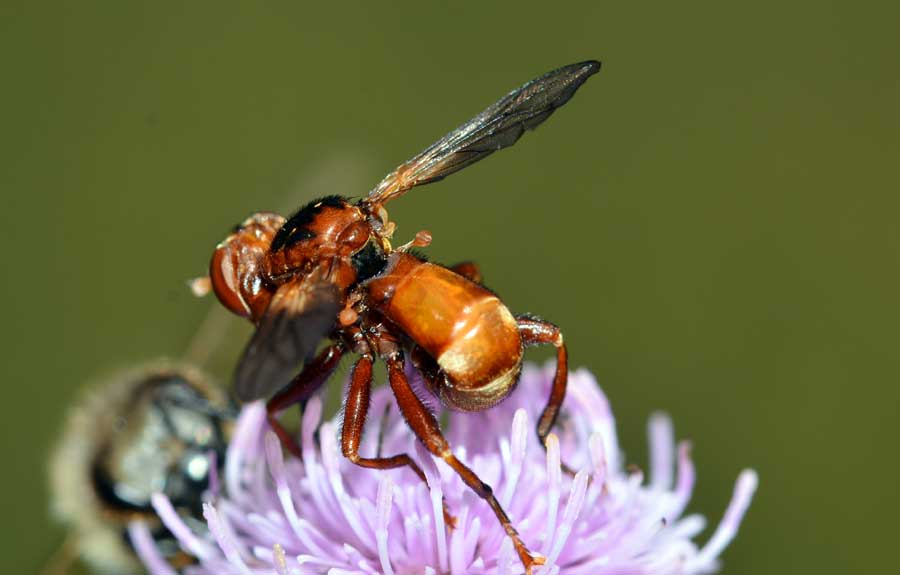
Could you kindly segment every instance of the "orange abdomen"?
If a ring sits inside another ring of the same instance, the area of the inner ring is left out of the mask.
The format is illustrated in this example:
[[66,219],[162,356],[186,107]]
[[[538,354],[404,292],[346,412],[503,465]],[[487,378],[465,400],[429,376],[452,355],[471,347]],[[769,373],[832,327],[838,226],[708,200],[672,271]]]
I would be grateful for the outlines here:
[[[497,296],[484,288],[443,267],[422,261],[408,254],[398,254],[396,263],[384,274],[366,283],[375,308],[405,333],[434,359],[449,378],[453,394],[470,395],[467,407],[482,409],[502,399],[515,384],[522,358],[522,345],[516,320]],[[498,396],[497,387],[504,388]]]

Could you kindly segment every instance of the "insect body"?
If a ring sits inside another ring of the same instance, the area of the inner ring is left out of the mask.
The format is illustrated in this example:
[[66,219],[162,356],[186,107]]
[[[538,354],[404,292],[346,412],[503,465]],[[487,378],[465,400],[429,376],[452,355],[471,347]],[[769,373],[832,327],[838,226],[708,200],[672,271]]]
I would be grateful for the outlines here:
[[[589,76],[599,71],[599,62],[589,61],[554,70],[512,92],[392,172],[366,196],[357,202],[331,195],[308,204],[287,220],[273,213],[257,213],[246,220],[215,250],[210,267],[211,284],[218,298],[228,309],[251,320],[257,327],[239,362],[235,379],[235,393],[241,401],[268,398],[269,422],[287,448],[300,457],[300,449],[275,418],[278,412],[306,399],[327,381],[342,356],[349,351],[360,356],[356,362],[344,408],[342,447],[344,455],[360,466],[383,469],[407,466],[424,480],[424,473],[407,454],[370,458],[362,457],[358,450],[368,407],[374,359],[386,362],[390,383],[404,417],[414,432],[435,456],[443,458],[475,492],[487,501],[510,536],[527,572],[543,561],[529,552],[487,484],[454,456],[435,419],[412,390],[403,370],[407,359],[422,373],[429,387],[447,406],[466,411],[486,410],[504,398],[515,388],[525,346],[549,343],[557,348],[557,368],[550,399],[538,422],[537,432],[543,444],[556,418],[566,390],[567,358],[562,336],[557,326],[534,318],[514,316],[495,294],[481,286],[477,268],[471,262],[448,268],[427,262],[407,250],[430,244],[430,234],[420,231],[413,242],[393,249],[390,241],[395,227],[383,205],[416,186],[434,182],[516,142],[525,131],[536,127],[567,101]],[[330,338],[331,344],[313,358],[316,349],[323,338]],[[295,376],[299,363],[306,366]]]
[[91,565],[92,572],[121,574],[142,572],[127,537],[129,522],[146,521],[160,550],[175,565],[188,561],[189,557],[180,551],[175,540],[159,521],[149,499],[154,492],[166,494],[176,511],[197,528],[202,530],[201,505],[212,472],[210,454],[214,452],[221,463],[235,413],[221,390],[197,369],[181,364],[158,362],[121,375],[95,390],[73,411],[51,463],[51,484],[56,515],[70,528],[77,553]]
[[370,306],[413,341],[423,353],[416,354],[420,369],[430,377],[425,378],[446,405],[465,411],[479,411],[489,408],[506,397],[517,381],[522,359],[522,340],[516,320],[499,298],[488,290],[447,268],[423,261],[409,254],[397,253],[389,270],[366,283],[365,288]]

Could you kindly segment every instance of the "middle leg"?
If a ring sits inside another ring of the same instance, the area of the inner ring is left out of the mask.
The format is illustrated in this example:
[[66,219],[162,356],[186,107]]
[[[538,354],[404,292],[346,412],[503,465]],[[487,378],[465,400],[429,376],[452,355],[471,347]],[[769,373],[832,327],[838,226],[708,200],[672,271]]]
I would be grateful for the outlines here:
[[[349,389],[344,407],[344,417],[341,440],[342,454],[353,463],[362,467],[374,469],[390,469],[407,466],[427,485],[427,478],[418,464],[408,455],[404,453],[388,457],[379,456],[370,458],[360,456],[359,451],[362,435],[369,409],[372,378],[373,359],[371,355],[363,355],[354,366]],[[445,522],[451,528],[455,528],[456,520],[449,512],[445,501],[443,511]]]

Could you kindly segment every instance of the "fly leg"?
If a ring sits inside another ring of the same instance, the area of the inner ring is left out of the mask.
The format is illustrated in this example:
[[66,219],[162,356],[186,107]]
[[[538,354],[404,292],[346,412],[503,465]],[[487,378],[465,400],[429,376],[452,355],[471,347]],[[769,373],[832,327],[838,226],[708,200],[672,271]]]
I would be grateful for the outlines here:
[[454,272],[476,283],[481,284],[482,282],[482,274],[477,264],[471,261],[463,261],[449,268]]
[[506,513],[494,495],[491,487],[485,483],[468,467],[456,458],[440,429],[438,421],[415,394],[406,378],[402,356],[398,353],[386,359],[390,384],[401,411],[408,424],[419,439],[431,453],[443,459],[477,495],[487,502],[510,538],[518,555],[524,566],[527,575],[532,575],[534,566],[542,565],[546,559],[531,553],[521,539]]
[[[343,455],[353,463],[362,467],[374,469],[390,469],[407,466],[427,485],[427,478],[417,463],[405,453],[387,457],[364,458],[360,456],[359,449],[370,402],[373,359],[371,355],[365,354],[355,364],[351,378],[350,387],[344,407],[344,414],[341,441]],[[443,511],[445,522],[451,528],[455,528],[456,520],[449,512],[445,501]]]
[[335,344],[325,349],[315,358],[294,378],[290,384],[275,395],[266,403],[267,418],[269,425],[287,451],[296,457],[302,460],[302,451],[298,442],[286,431],[277,418],[277,414],[295,404],[305,402],[326,382],[337,366],[344,352],[343,346]]
[[[568,370],[567,363],[567,350],[563,340],[563,336],[558,327],[551,323],[531,317],[519,316],[517,321],[524,346],[531,346],[545,344],[551,344],[555,346],[557,351],[557,361],[555,374],[548,403],[542,412],[536,427],[537,434],[542,445],[546,448],[546,439],[555,423],[566,394]],[[574,475],[574,471],[563,463],[562,468],[567,474]]]

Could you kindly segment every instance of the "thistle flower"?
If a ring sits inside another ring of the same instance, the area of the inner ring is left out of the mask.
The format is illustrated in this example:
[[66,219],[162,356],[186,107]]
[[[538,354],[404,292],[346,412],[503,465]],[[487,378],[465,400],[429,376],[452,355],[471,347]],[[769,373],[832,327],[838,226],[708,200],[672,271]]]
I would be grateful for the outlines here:
[[[184,569],[185,575],[306,575],[515,574],[523,570],[512,545],[490,509],[443,462],[437,462],[419,445],[399,415],[388,388],[373,393],[370,427],[361,453],[412,453],[427,474],[427,486],[407,469],[382,471],[359,468],[342,457],[338,442],[341,421],[334,419],[321,424],[322,403],[314,398],[307,406],[300,426],[304,460],[285,459],[277,439],[267,430],[264,406],[254,403],[243,410],[227,455],[221,495],[204,507],[209,533],[192,533],[160,494],[153,499],[158,514],[198,563]],[[661,413],[651,417],[649,425],[650,451],[649,482],[641,471],[625,469],[609,404],[592,375],[583,369],[572,373],[563,412],[545,451],[534,435],[534,423],[549,392],[553,368],[525,367],[517,391],[500,405],[484,413],[447,413],[446,435],[457,455],[490,484],[529,548],[546,556],[546,564],[536,571],[542,575],[689,575],[716,571],[720,554],[734,537],[758,483],[755,471],[742,471],[722,521],[703,547],[692,541],[706,526],[703,516],[684,515],[695,481],[688,443],[674,444],[671,420]],[[152,575],[172,575],[175,571],[162,560],[144,527],[132,523],[131,537],[140,556]],[[458,520],[455,530],[446,528],[441,506],[444,497]],[[578,471],[573,478],[562,471],[561,462]]]

